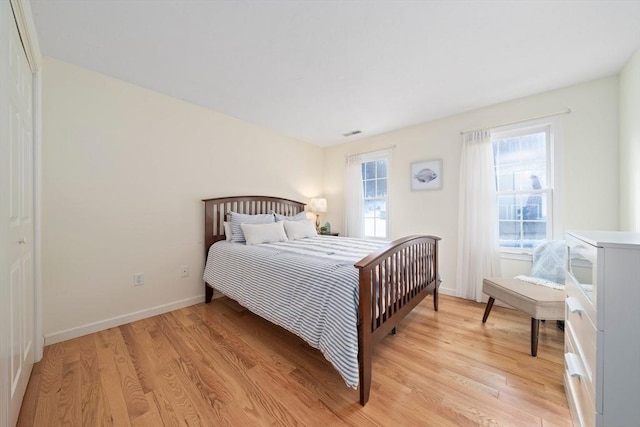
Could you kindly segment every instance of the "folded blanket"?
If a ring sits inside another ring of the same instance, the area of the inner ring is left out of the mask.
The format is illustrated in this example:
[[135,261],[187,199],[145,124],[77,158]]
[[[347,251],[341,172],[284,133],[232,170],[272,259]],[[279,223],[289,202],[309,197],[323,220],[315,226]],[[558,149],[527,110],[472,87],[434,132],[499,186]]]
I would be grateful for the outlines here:
[[523,275],[515,276],[515,280],[516,279],[537,285],[546,286],[551,288],[560,290],[564,290],[565,286],[564,284],[560,284],[552,281],[535,277],[527,276]]
[[549,240],[541,243],[533,249],[532,258],[533,262],[530,277],[538,278],[557,283],[564,283],[565,277],[565,272],[567,267],[566,258],[567,254],[566,243],[564,240]]

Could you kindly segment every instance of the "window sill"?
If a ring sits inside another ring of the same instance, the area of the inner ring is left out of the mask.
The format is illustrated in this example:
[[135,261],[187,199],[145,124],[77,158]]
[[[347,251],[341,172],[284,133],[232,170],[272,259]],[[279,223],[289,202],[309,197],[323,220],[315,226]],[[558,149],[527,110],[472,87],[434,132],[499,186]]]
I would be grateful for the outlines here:
[[531,251],[524,250],[514,251],[502,250],[500,255],[501,259],[519,260],[524,261],[532,261],[532,255]]

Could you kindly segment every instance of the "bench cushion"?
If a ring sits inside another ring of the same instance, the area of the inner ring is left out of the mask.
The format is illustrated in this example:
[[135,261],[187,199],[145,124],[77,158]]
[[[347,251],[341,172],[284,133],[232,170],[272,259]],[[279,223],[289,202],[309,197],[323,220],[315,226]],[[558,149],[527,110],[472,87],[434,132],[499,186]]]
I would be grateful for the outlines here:
[[485,278],[483,281],[483,292],[488,295],[513,307],[528,314],[533,318],[543,320],[564,320],[565,308],[565,291],[559,290],[544,286],[534,284],[511,278],[501,277],[494,278]]

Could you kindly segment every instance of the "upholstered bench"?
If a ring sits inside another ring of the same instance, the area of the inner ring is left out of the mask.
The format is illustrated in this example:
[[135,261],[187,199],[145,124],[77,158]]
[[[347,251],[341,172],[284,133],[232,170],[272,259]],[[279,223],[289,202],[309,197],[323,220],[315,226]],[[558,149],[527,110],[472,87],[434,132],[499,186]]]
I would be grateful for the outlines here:
[[518,279],[502,277],[484,278],[483,283],[483,292],[490,297],[487,303],[482,322],[485,323],[492,308],[495,298],[531,316],[531,356],[537,356],[539,325],[540,320],[564,320],[565,308],[565,291],[545,286],[529,283]]

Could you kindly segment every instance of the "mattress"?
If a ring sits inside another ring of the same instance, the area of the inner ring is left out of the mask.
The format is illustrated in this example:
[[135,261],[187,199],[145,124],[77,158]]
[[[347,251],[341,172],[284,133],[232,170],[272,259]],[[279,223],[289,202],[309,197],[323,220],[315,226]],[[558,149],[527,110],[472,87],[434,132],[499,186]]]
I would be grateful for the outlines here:
[[319,350],[341,375],[347,385],[354,388],[358,387],[358,271],[353,265],[367,255],[383,248],[389,242],[329,236],[318,236],[294,241],[273,243],[251,246],[223,241],[217,242],[210,247],[203,277],[208,284],[256,314],[294,333]]

